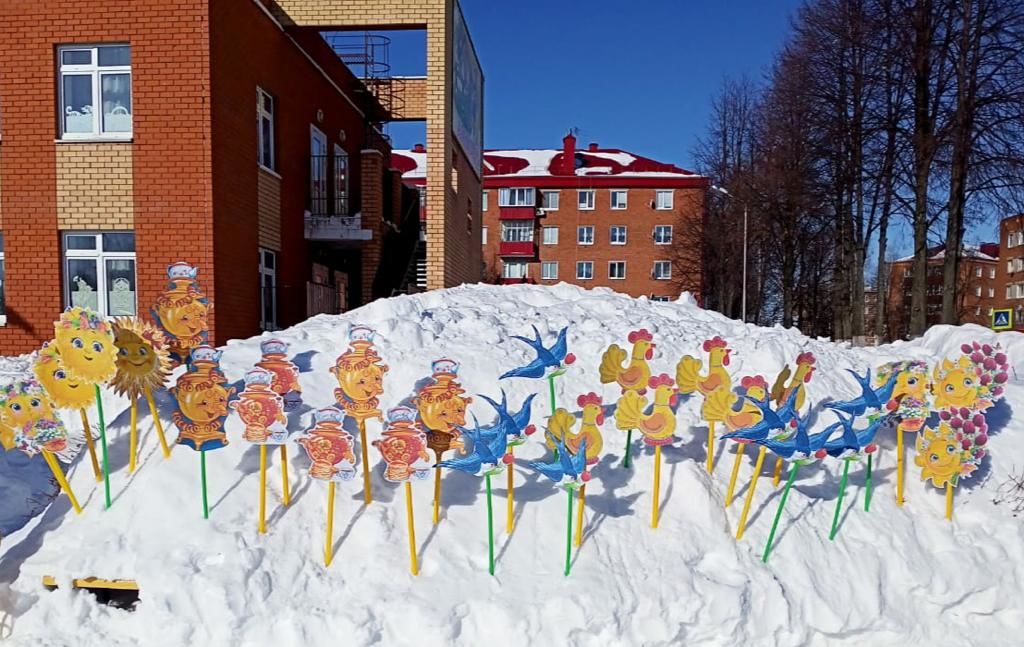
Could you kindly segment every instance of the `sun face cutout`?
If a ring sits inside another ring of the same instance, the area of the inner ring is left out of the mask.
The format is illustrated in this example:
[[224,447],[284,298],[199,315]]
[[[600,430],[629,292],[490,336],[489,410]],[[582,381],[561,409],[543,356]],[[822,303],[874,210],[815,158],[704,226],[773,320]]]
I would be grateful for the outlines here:
[[70,409],[80,409],[89,407],[94,401],[94,391],[88,382],[71,377],[63,364],[60,354],[54,341],[45,342],[33,367],[35,377],[45,390],[56,407]]
[[135,317],[124,317],[113,320],[114,343],[117,348],[116,366],[117,371],[110,385],[117,393],[131,397],[137,397],[164,387],[170,371],[170,359],[165,337],[161,331],[151,324]]
[[55,345],[68,376],[89,384],[95,384],[107,382],[116,373],[115,358],[117,353],[110,324],[103,320],[96,312],[78,306],[66,309],[55,324]]
[[19,380],[0,388],[0,425],[16,432],[41,420],[55,418],[54,406],[41,384],[33,379]]

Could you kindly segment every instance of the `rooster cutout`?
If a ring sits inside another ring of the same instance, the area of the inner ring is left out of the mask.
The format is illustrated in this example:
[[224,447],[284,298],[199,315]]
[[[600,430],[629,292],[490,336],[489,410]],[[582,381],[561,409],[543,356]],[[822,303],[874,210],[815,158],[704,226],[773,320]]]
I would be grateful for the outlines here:
[[[771,397],[777,406],[781,406],[789,397],[794,390],[798,392],[795,402],[795,408],[798,412],[803,406],[805,399],[805,385],[811,381],[815,368],[815,358],[812,352],[803,352],[796,357],[796,369],[790,380],[791,372],[789,365],[785,366],[776,378],[771,390]],[[788,379],[790,384],[785,384]]]
[[653,446],[671,444],[676,424],[674,408],[678,401],[679,392],[671,378],[665,373],[649,378],[648,385],[654,392],[653,404],[650,414],[644,413],[648,402],[646,398],[635,391],[627,391],[619,401],[615,415],[617,426],[621,429],[638,429],[644,436],[644,443]]
[[602,384],[617,383],[623,393],[630,391],[644,393],[651,375],[651,371],[647,362],[653,358],[653,351],[656,346],[653,342],[653,336],[645,328],[629,333],[628,339],[632,346],[628,364],[626,351],[616,344],[612,344],[606,351],[602,357],[599,369],[600,380]]
[[731,351],[725,340],[717,336],[703,343],[703,350],[709,355],[707,375],[701,375],[702,360],[688,355],[681,358],[677,366],[676,377],[680,393],[686,395],[696,392],[701,393],[705,398],[701,416],[708,422],[722,422],[721,412],[707,407],[707,397],[719,389],[727,391],[731,388],[731,377],[725,367],[729,365]]
[[592,392],[577,397],[577,403],[582,409],[580,430],[574,433],[573,428],[576,422],[576,417],[561,407],[549,418],[548,427],[549,432],[546,436],[546,444],[549,449],[559,450],[558,443],[560,438],[574,455],[579,452],[585,441],[586,455],[586,465],[591,466],[597,463],[603,447],[603,440],[600,429],[604,422],[601,397]]
[[768,393],[768,385],[764,377],[760,375],[742,377],[740,385],[732,390],[722,389],[717,390],[708,395],[704,407],[708,415],[717,420],[722,420],[730,431],[735,431],[752,427],[762,420],[762,413],[754,401],[764,400]]

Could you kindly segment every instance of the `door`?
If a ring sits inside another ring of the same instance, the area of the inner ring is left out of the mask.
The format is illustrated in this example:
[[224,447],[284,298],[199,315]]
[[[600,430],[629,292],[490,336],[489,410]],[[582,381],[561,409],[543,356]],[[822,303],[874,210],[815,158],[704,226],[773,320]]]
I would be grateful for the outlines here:
[[311,125],[310,172],[310,210],[312,215],[317,216],[328,214],[328,186],[327,182],[328,158],[328,152],[327,139],[323,132]]

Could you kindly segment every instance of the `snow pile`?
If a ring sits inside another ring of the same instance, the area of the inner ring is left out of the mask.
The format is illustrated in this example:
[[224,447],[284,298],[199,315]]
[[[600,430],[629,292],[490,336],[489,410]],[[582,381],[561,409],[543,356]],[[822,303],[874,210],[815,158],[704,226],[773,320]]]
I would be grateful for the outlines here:
[[[293,504],[281,506],[280,468],[274,452],[269,470],[268,535],[256,534],[258,450],[243,441],[237,416],[229,421],[230,446],[208,454],[211,519],[201,519],[198,455],[180,446],[164,461],[148,415],[140,413],[140,467],[127,474],[128,416],[125,400],[107,396],[114,507],[107,511],[87,463],[76,462],[70,477],[86,513],[76,518],[63,496],[40,517],[2,542],[0,608],[17,644],[99,645],[240,645],[399,644],[434,645],[686,645],[929,644],[1017,644],[1024,621],[1024,526],[991,498],[1024,456],[1023,420],[1010,415],[1024,404],[1024,389],[1012,374],[1005,401],[991,412],[990,468],[957,490],[955,523],[943,519],[943,492],[920,483],[909,459],[905,507],[895,507],[894,438],[882,437],[870,513],[863,512],[863,472],[852,470],[839,534],[833,543],[827,537],[838,489],[839,462],[801,469],[784,514],[769,565],[759,560],[781,490],[761,479],[744,540],[732,539],[741,504],[722,505],[734,449],[722,442],[713,476],[704,470],[706,428],[699,422],[700,398],[687,399],[678,411],[680,443],[663,451],[661,522],[657,531],[650,528],[652,455],[637,450],[633,470],[620,468],[626,435],[605,424],[605,454],[588,486],[585,537],[569,578],[563,576],[565,495],[524,466],[545,453],[537,437],[516,451],[516,528],[511,537],[504,532],[504,478],[495,479],[496,577],[487,575],[486,509],[481,480],[457,472],[444,475],[442,522],[431,527],[431,482],[414,483],[421,575],[408,574],[403,493],[381,479],[381,458],[371,447],[374,503],[363,507],[360,478],[340,487],[335,516],[335,562],[326,570],[322,564],[326,485],[305,478],[306,459],[294,444],[289,449]],[[471,393],[498,394],[497,375],[532,359],[530,348],[508,336],[528,333],[533,322],[547,338],[569,324],[569,348],[579,359],[557,383],[558,404],[574,409],[576,395],[594,390],[613,403],[618,391],[597,381],[601,351],[641,326],[653,332],[657,346],[652,369],[672,375],[680,355],[699,352],[701,341],[717,334],[731,342],[733,375],[764,373],[769,380],[801,351],[814,351],[819,367],[808,389],[817,431],[834,419],[819,406],[824,399],[856,396],[858,388],[846,371],[903,359],[938,360],[973,339],[995,342],[996,335],[979,327],[936,328],[920,341],[864,350],[807,338],[792,330],[748,326],[696,308],[690,298],[666,304],[560,285],[553,288],[472,286],[380,301],[342,316],[319,316],[277,335],[289,342],[300,369],[306,407],[290,426],[306,428],[311,408],[332,404],[335,381],[328,371],[356,322],[377,328],[379,351],[389,366],[382,406],[391,408],[410,395],[435,358],[449,356],[462,362],[461,380]],[[102,607],[90,595],[71,592],[68,578],[88,576],[137,579],[142,599],[134,614]],[[259,357],[258,338],[228,343],[221,364],[230,382],[238,381]],[[503,383],[515,408],[529,392],[538,392],[533,419],[541,427],[548,412],[544,383],[517,379]],[[998,338],[1016,367],[1024,358],[1024,336],[1004,332]],[[737,495],[744,495],[756,452],[746,452]],[[470,408],[484,423],[494,414],[478,397]],[[62,588],[49,593],[39,585],[43,574],[55,574]],[[169,421],[169,395],[158,397],[165,421]],[[369,422],[369,438],[378,437],[379,423]]]

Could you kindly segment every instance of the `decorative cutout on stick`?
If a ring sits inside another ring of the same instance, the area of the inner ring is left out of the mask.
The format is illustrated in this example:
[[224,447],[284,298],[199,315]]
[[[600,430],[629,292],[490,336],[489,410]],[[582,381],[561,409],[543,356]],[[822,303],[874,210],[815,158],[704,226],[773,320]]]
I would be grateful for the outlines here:
[[213,304],[203,293],[197,280],[198,268],[180,260],[167,268],[169,282],[166,290],[157,300],[151,310],[154,320],[166,336],[171,359],[178,363],[186,361],[193,349],[208,344],[208,317],[213,308]]
[[[310,460],[309,476],[316,479],[328,481],[328,500],[326,516],[325,566],[329,566],[333,558],[333,517],[336,482],[351,481],[355,475],[355,464],[354,439],[343,427],[345,416],[344,411],[336,407],[325,407],[314,412],[314,424],[308,431],[297,439],[298,444],[303,448]],[[363,470],[367,469],[364,461]]]
[[702,360],[688,355],[682,357],[677,365],[676,380],[679,386],[679,392],[685,395],[698,392],[705,398],[702,407],[702,417],[708,424],[707,459],[706,467],[709,474],[713,471],[714,463],[715,437],[715,424],[723,420],[717,419],[720,412],[713,407],[709,410],[706,405],[708,396],[718,390],[728,391],[731,387],[731,377],[725,367],[729,365],[731,352],[726,341],[719,336],[704,341],[702,348],[708,355],[708,367],[706,375],[701,375]]
[[[656,345],[653,341],[653,336],[646,328],[629,332],[628,339],[632,346],[627,363],[627,352],[616,344],[612,344],[603,354],[599,369],[600,380],[602,384],[616,383],[620,388],[624,397],[619,400],[617,408],[622,405],[626,392],[636,392],[643,395],[646,391],[651,372],[648,362],[652,359]],[[623,467],[628,469],[630,465],[633,428],[620,426],[617,419],[617,428],[627,431],[626,446]]]

